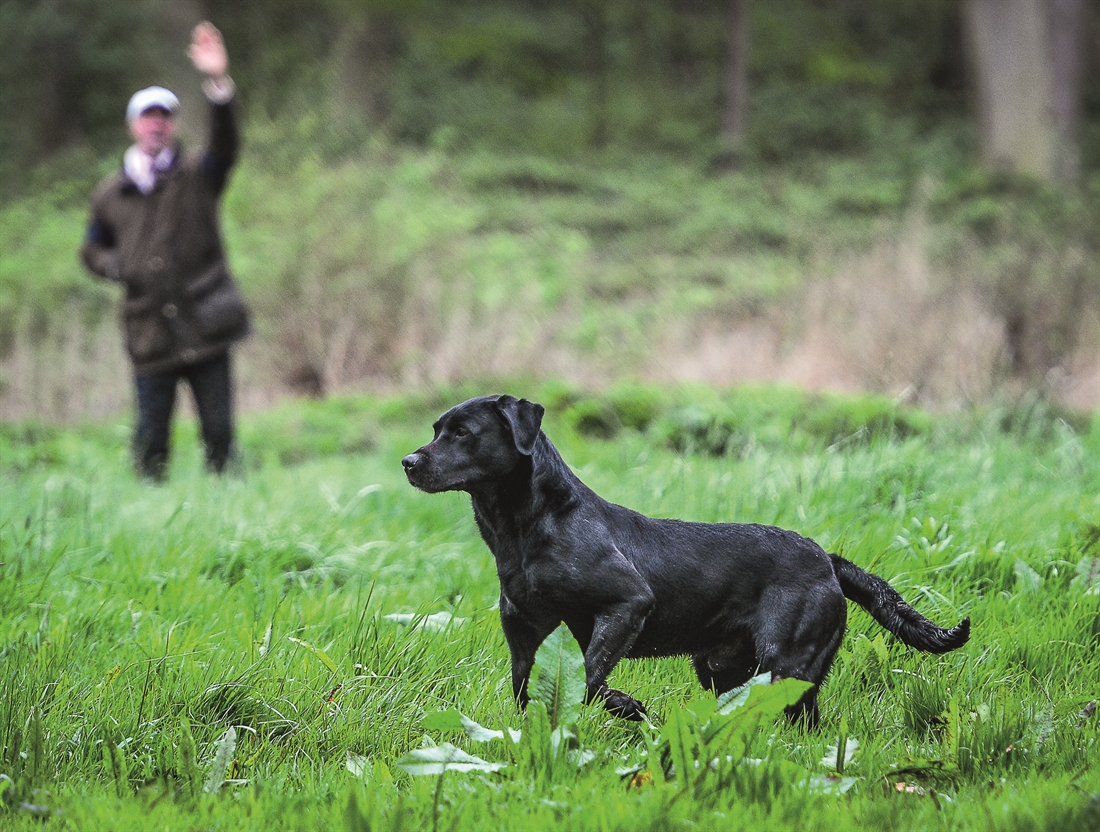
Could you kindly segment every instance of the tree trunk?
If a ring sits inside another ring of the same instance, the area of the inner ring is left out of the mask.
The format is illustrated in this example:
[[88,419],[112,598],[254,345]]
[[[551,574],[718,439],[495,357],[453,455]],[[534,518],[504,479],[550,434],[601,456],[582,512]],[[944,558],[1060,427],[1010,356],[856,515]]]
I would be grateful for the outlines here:
[[608,11],[602,3],[582,3],[581,13],[585,26],[585,37],[589,59],[589,65],[593,86],[592,129],[590,142],[593,147],[600,148],[605,147],[610,139],[610,71],[609,48],[610,22],[608,16]]
[[1050,46],[1052,94],[1051,109],[1056,134],[1054,169],[1055,177],[1064,182],[1076,182],[1080,174],[1080,133],[1082,89],[1084,78],[1086,31],[1086,0],[1050,0],[1047,4],[1047,19]]
[[747,85],[747,57],[749,42],[748,0],[729,0],[726,21],[726,51],[723,69],[723,79],[719,137],[724,157],[730,162],[735,162],[743,149],[746,131]]
[[336,118],[375,128],[384,127],[392,111],[392,60],[396,47],[397,34],[393,22],[384,14],[352,16],[342,28],[334,48],[335,78],[336,87],[333,97]]
[[964,17],[974,74],[983,159],[986,164],[1055,180],[1069,180],[1076,176],[1078,165],[1077,132],[1079,121],[1085,9],[1084,0],[967,0]]

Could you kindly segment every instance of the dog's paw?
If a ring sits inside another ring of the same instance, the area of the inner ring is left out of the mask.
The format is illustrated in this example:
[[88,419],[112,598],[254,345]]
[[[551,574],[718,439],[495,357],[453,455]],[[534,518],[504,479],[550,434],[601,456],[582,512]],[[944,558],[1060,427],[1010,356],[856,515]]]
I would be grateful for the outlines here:
[[614,716],[633,721],[641,721],[647,714],[647,710],[643,704],[626,693],[608,688],[602,694],[605,709]]

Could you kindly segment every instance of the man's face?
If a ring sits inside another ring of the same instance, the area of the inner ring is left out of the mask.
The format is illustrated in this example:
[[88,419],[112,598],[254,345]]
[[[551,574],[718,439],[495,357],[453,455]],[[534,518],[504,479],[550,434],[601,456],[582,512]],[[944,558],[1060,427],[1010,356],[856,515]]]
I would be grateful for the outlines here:
[[158,107],[154,107],[146,110],[130,123],[130,131],[133,138],[140,149],[151,156],[155,156],[174,143],[175,135],[175,118],[170,112]]

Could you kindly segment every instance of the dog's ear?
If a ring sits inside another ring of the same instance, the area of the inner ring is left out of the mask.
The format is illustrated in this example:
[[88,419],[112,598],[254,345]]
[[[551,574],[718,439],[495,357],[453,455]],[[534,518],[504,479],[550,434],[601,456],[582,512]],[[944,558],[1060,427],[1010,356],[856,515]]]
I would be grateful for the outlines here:
[[511,431],[517,450],[527,456],[531,455],[541,428],[541,423],[545,410],[542,405],[523,399],[518,399],[509,395],[501,395],[495,403],[496,410]]

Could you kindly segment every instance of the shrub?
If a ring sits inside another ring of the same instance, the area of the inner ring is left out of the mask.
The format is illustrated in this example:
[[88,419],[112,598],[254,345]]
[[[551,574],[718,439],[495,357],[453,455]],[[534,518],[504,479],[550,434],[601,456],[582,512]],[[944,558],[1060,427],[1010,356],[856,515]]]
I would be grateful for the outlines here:
[[620,431],[622,424],[614,408],[606,401],[596,398],[583,398],[569,406],[562,415],[562,422],[581,435],[603,439],[611,439]]
[[861,396],[822,396],[811,400],[807,409],[797,419],[797,426],[811,435],[829,444],[855,439],[866,441],[882,438],[906,438],[924,433],[931,427],[931,417],[922,411],[901,407],[895,402],[885,397],[865,395]]

